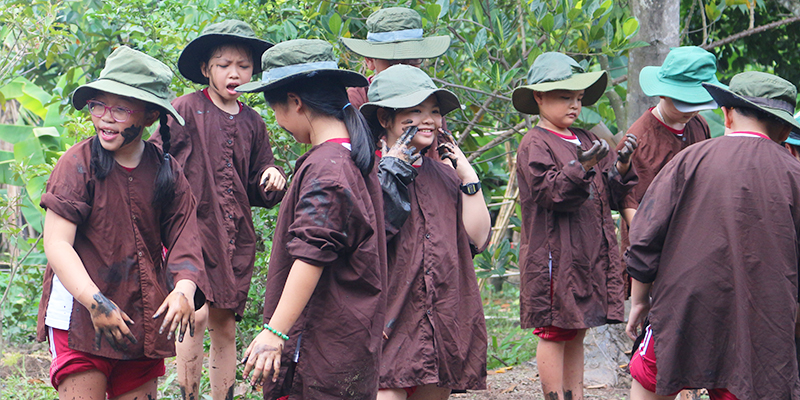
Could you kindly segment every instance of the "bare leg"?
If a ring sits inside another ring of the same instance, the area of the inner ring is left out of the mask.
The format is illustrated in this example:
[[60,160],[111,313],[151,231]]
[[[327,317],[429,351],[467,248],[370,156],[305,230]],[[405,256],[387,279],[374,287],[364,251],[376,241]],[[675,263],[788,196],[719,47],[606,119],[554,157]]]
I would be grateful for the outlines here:
[[449,397],[452,389],[439,387],[435,384],[428,384],[426,385],[418,386],[417,389],[413,395],[409,397],[409,400],[447,400]]
[[235,315],[232,310],[211,308],[209,310],[208,327],[211,340],[211,347],[209,356],[211,392],[213,400],[233,400],[233,391],[235,383],[235,375],[237,363],[236,340],[236,326]]
[[679,395],[680,400],[697,400],[701,399],[701,389],[686,389],[682,391],[681,391]]
[[563,387],[564,395],[564,400],[583,400],[583,395],[584,352],[584,340],[586,329],[580,329],[573,340],[564,343]]
[[204,355],[204,337],[206,328],[208,324],[208,311],[209,309],[208,302],[195,313],[195,336],[185,334],[183,342],[176,342],[177,360],[177,379],[183,400],[199,400],[201,397],[199,393],[199,385],[202,372],[202,368]]
[[539,338],[537,349],[537,362],[545,400],[564,400],[563,392],[564,370],[565,342],[550,341],[545,339]]
[[107,381],[105,375],[96,369],[69,375],[60,383],[58,388],[59,400],[66,400],[79,399],[84,400],[105,400],[106,396],[106,389]]
[[662,396],[648,390],[643,387],[639,382],[634,379],[631,385],[631,391],[630,400],[671,400],[675,399],[675,396]]
[[142,385],[135,389],[110,400],[157,400],[157,378],[156,378]]
[[407,394],[405,390],[401,389],[382,389],[378,391],[377,400],[407,400]]

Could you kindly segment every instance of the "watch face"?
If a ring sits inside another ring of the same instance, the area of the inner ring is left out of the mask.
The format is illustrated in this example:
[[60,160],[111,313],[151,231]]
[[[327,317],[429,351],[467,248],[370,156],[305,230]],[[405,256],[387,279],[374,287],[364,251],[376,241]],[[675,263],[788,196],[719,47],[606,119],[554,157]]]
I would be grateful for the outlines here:
[[475,183],[464,184],[460,186],[462,191],[463,192],[468,195],[473,195],[477,193],[480,190],[481,186],[480,181]]

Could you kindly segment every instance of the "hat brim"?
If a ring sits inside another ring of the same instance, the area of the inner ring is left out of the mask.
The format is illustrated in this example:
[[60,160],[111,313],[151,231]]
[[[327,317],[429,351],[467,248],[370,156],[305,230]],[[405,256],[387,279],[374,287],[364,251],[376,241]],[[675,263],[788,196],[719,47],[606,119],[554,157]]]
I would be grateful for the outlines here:
[[401,109],[415,107],[423,102],[432,95],[436,95],[440,112],[442,117],[452,111],[461,107],[460,103],[456,95],[452,92],[446,89],[427,89],[418,91],[402,96],[396,97],[382,101],[364,103],[360,108],[361,112],[367,120],[373,123],[377,123],[377,109],[383,108]]
[[694,103],[687,103],[676,99],[672,99],[672,103],[677,110],[682,113],[688,113],[701,111],[715,109],[719,108],[719,106],[714,100],[704,103],[692,104]]
[[512,94],[512,103],[516,110],[523,113],[534,115],[539,114],[539,108],[533,96],[533,92],[547,92],[555,90],[585,90],[582,100],[582,106],[590,106],[597,102],[605,92],[608,81],[608,76],[606,71],[575,74],[571,77],[567,79],[559,81],[547,82],[523,86],[516,88]]
[[657,75],[661,67],[651,66],[647,66],[640,71],[639,80],[639,84],[644,94],[650,97],[664,96],[687,103],[698,104],[707,103],[713,100],[707,91],[703,88],[702,84],[706,83],[719,86],[723,86],[714,75],[711,80],[704,82],[693,81],[689,82],[666,79]]
[[795,130],[791,132],[788,138],[786,139],[785,143],[788,143],[794,146],[800,146],[800,133],[796,132],[796,130]]
[[183,126],[185,122],[183,118],[170,103],[168,100],[160,98],[144,90],[122,83],[113,80],[105,79],[98,80],[78,87],[72,94],[72,104],[76,109],[80,110],[84,108],[88,100],[91,99],[97,90],[121,96],[132,98],[153,104],[161,107],[171,114],[178,123]]
[[204,84],[209,84],[208,79],[202,74],[201,65],[207,62],[208,51],[221,45],[230,44],[243,44],[250,47],[253,59],[253,75],[260,73],[262,71],[261,62],[261,57],[264,52],[273,46],[273,44],[260,39],[228,34],[209,34],[200,36],[192,41],[184,48],[179,57],[178,62],[178,69],[181,75],[195,83]]
[[352,71],[340,69],[317,69],[315,70],[305,71],[283,77],[275,80],[265,81],[264,80],[246,83],[235,88],[236,92],[261,92],[268,91],[287,84],[303,79],[315,77],[330,77],[339,80],[344,87],[362,87],[370,85],[367,78],[360,74]]
[[434,36],[421,39],[417,39],[393,42],[372,42],[367,40],[348,38],[340,38],[343,45],[351,51],[363,57],[388,60],[423,59],[435,58],[440,56],[446,52],[450,44],[450,37],[446,36]]
[[745,108],[750,108],[757,109],[770,114],[782,120],[793,127],[794,132],[800,130],[800,123],[794,118],[793,113],[785,110],[756,104],[734,93],[728,89],[716,85],[703,83],[703,86],[717,103],[720,107]]

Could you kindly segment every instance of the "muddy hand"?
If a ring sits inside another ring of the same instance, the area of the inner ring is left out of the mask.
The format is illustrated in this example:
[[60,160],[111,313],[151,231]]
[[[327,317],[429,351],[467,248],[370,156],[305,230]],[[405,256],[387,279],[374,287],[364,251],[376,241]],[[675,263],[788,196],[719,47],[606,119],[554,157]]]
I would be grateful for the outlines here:
[[454,169],[457,169],[457,158],[455,154],[454,149],[456,145],[455,139],[449,131],[439,128],[439,134],[437,137],[439,144],[437,147],[437,151],[439,155],[442,160],[449,159]]
[[584,170],[588,171],[609,153],[609,145],[604,139],[592,141],[593,145],[589,150],[584,151],[579,144],[577,147],[577,159],[583,165]]
[[182,342],[188,327],[190,336],[194,337],[194,327],[195,317],[193,300],[188,298],[183,292],[174,289],[165,299],[159,308],[153,316],[154,320],[166,311],[165,317],[159,329],[159,334],[163,334],[166,329],[167,333],[167,339],[171,339],[173,334],[179,327],[178,337],[178,341]]
[[633,153],[638,145],[636,136],[632,134],[625,134],[625,143],[624,147],[617,151],[618,161],[622,164],[628,164]]
[[382,138],[383,156],[393,157],[398,158],[412,164],[418,160],[421,156],[421,153],[417,152],[415,147],[409,145],[419,129],[415,126],[409,126],[393,145],[392,147],[387,150],[386,142]]
[[247,379],[252,370],[253,376],[250,380],[251,387],[257,384],[262,384],[271,376],[272,382],[276,382],[279,375],[281,362],[281,356],[284,344],[284,340],[278,337],[273,333],[265,329],[260,334],[255,337],[253,341],[246,350],[242,361],[245,365],[243,373],[243,381]]
[[126,350],[128,342],[136,345],[137,341],[127,326],[134,324],[134,321],[112,301],[98,291],[93,297],[93,301],[89,309],[92,321],[95,331],[95,349],[100,350],[102,343],[102,339],[105,338],[114,350],[121,351]]

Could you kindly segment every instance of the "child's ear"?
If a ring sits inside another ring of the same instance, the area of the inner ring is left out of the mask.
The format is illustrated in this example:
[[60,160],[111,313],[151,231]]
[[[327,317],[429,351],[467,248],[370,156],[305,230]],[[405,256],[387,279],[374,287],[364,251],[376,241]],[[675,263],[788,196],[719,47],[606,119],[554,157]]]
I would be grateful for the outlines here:
[[731,108],[724,106],[720,107],[723,113],[724,121],[724,126],[727,128],[731,128],[732,116],[732,108]]
[[200,68],[201,72],[205,78],[210,78],[209,73],[207,70],[208,64],[207,62],[202,62]]
[[541,105],[543,102],[543,92],[533,91],[532,93],[534,100],[538,103],[536,104]]
[[289,92],[288,94],[287,92],[287,106],[294,109],[298,112],[303,108],[303,104],[302,100],[297,94]]
[[365,65],[368,70],[375,71],[376,69],[375,62],[373,58],[371,58],[365,57],[364,60]]
[[145,122],[146,126],[150,126],[160,119],[161,112],[158,110],[148,110],[150,111],[146,111],[146,113]]
[[378,121],[384,129],[389,129],[392,123],[391,119],[388,112],[382,108],[378,108],[377,111],[377,117]]

